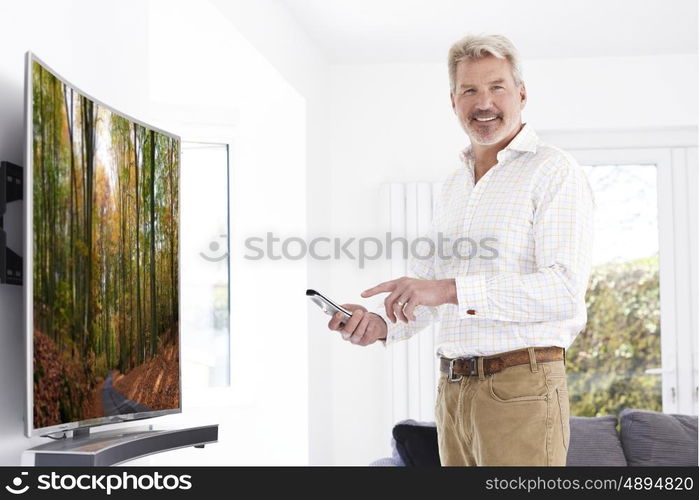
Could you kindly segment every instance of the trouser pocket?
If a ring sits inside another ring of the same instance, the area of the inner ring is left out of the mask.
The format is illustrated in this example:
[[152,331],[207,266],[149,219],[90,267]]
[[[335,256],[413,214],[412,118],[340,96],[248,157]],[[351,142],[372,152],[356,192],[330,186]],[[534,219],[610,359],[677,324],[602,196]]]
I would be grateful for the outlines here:
[[567,452],[570,438],[570,416],[568,390],[560,388],[556,388],[556,393],[560,416],[561,430],[564,448]]

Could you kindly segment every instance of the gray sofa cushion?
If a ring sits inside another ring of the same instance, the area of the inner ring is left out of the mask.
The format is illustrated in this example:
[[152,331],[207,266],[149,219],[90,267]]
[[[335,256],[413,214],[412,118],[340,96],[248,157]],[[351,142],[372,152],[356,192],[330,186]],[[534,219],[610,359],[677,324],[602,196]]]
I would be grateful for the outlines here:
[[698,416],[665,414],[656,412],[630,409],[621,412],[621,440],[629,466],[698,466],[697,458],[698,454],[697,443]]
[[622,446],[616,431],[617,420],[615,416],[605,416],[601,417],[570,417],[570,441],[567,459],[567,466],[626,466],[627,463]]

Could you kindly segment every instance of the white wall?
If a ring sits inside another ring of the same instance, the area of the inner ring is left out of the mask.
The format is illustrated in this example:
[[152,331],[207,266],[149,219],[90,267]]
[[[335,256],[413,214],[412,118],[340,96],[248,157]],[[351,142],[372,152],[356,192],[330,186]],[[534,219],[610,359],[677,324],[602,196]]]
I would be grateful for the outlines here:
[[[379,187],[382,182],[439,180],[457,166],[457,153],[468,143],[450,108],[446,68],[441,64],[383,64],[356,66],[336,66],[332,68],[329,169],[331,173],[332,225],[337,235],[363,236],[384,232],[379,217]],[[524,118],[538,130],[632,129],[697,125],[699,118],[699,99],[695,90],[699,82],[699,64],[695,55],[624,58],[586,59],[546,59],[525,61],[524,67],[529,96]],[[387,356],[381,347],[360,348],[335,340],[330,346],[333,360],[333,463],[365,464],[389,453],[390,430],[388,393],[384,384]],[[385,265],[378,260],[360,271],[353,262],[336,263],[332,270],[332,285],[327,291],[342,301],[357,301],[361,290],[388,278]],[[309,185],[309,197],[325,188],[322,180],[317,179],[314,186]],[[311,323],[311,329],[317,328],[322,335],[321,327]]]
[[[212,2],[233,24],[272,64],[306,100],[307,138],[306,188],[307,234],[311,236],[329,233],[331,228],[330,209],[332,203],[331,192],[328,187],[332,174],[328,166],[329,148],[328,111],[327,106],[329,77],[327,63],[319,50],[284,7],[274,0],[257,0],[253,2],[242,0],[212,0]],[[326,321],[313,305],[305,304],[304,309],[308,314],[307,364],[308,374],[308,442],[309,464],[330,464],[333,456],[333,410],[332,399],[335,392],[330,374],[333,362],[330,337],[321,330]],[[309,266],[305,283],[294,283],[296,298],[306,288],[329,290],[332,286],[331,274],[332,261],[316,262]]]
[[[186,425],[190,423],[219,422],[221,442],[204,450],[182,450],[140,461],[152,464],[306,464],[309,459],[309,360],[317,347],[308,340],[306,299],[302,295],[309,273],[305,262],[253,263],[242,259],[242,238],[272,230],[305,236],[307,224],[306,170],[322,170],[323,90],[324,64],[295,22],[273,1],[255,2],[135,1],[113,4],[66,0],[58,2],[36,1],[0,3],[2,57],[0,61],[0,158],[22,163],[23,53],[31,48],[54,69],[92,95],[133,116],[188,137],[234,141],[232,168],[232,282],[233,388],[227,392],[183,390],[184,414],[156,420],[155,425]],[[17,464],[22,450],[44,440],[23,438],[23,346],[21,289],[2,285],[0,291],[0,391],[0,464]],[[241,34],[244,30],[263,47],[262,54]],[[310,390],[321,393],[312,399],[323,401],[323,386],[310,386]],[[278,44],[281,32],[295,43]],[[316,414],[325,412],[329,405],[320,402]],[[282,367],[280,371],[268,371],[269,365]],[[250,100],[252,86],[256,97]]]
[[[194,411],[182,418],[171,418],[171,422],[199,423],[204,417],[220,423],[222,434],[219,444],[202,456],[197,450],[186,450],[151,459],[150,463],[184,464],[205,461],[209,464],[307,464],[309,459],[308,438],[308,343],[306,319],[306,300],[302,292],[307,279],[306,261],[245,261],[244,238],[265,235],[266,231],[306,237],[306,155],[308,100],[242,34],[237,26],[257,26],[259,31],[272,30],[258,4],[235,4],[239,7],[232,15],[207,2],[151,1],[149,31],[151,99],[155,108],[183,135],[205,140],[231,141],[231,298],[232,388],[226,391],[184,386],[185,414],[189,407]],[[285,62],[300,60],[308,73],[308,51],[287,51]],[[293,32],[294,26],[287,21],[285,29]],[[312,80],[306,73],[305,90]]]

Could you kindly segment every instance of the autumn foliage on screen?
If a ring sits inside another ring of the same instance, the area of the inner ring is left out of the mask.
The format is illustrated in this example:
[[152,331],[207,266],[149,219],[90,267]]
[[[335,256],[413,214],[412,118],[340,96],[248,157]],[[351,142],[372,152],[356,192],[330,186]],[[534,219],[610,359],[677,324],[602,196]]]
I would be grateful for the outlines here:
[[179,262],[179,140],[139,124],[86,97],[34,60],[32,66],[33,277],[34,393],[33,426],[38,428],[114,415],[180,408],[179,353]]

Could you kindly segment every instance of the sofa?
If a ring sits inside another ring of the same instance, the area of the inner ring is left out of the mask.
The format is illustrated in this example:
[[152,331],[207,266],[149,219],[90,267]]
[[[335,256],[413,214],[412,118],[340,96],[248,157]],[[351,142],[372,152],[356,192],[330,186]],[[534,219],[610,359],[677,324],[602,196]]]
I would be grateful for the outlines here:
[[[570,440],[566,466],[697,466],[699,453],[698,446],[698,417],[690,415],[675,415],[635,409],[625,409],[619,416],[585,417],[570,417]],[[393,427],[392,456],[373,461],[372,466],[439,466],[436,428],[434,422],[417,422],[413,420],[403,420]]]

